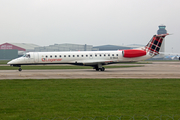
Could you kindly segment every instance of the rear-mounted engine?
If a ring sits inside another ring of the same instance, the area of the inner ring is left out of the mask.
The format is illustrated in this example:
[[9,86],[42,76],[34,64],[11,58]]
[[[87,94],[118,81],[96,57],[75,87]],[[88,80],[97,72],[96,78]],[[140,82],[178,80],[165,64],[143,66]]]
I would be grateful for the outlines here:
[[146,55],[146,51],[142,50],[135,50],[131,49],[133,50],[124,50],[122,51],[123,57],[129,58],[140,57]]

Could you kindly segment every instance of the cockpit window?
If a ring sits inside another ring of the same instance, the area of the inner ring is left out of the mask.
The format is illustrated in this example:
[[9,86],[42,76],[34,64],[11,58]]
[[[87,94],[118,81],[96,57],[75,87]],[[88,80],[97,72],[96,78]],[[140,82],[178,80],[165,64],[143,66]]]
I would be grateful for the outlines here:
[[28,55],[25,57],[30,58],[30,54],[26,54]]
[[30,54],[26,54],[24,55],[23,56],[23,57],[30,58]]

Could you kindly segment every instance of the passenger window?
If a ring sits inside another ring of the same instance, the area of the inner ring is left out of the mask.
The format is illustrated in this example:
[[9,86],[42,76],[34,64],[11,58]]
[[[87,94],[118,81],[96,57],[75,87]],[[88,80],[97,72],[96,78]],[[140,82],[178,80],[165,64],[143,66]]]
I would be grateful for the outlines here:
[[103,55],[106,56],[106,54]]
[[99,56],[101,57],[101,53]]
[[115,55],[118,56],[118,54]]
[[67,56],[70,57],[70,55]]
[[61,55],[58,56],[61,57]]
[[57,55],[54,56],[57,57]]
[[83,55],[82,56],[83,58]]
[[114,54],[111,55],[114,56]]
[[76,56],[79,57],[79,55]]
[[52,55],[49,56],[52,58]]
[[75,55],[72,56],[75,57]]
[[47,54],[46,57],[47,58],[48,58]]
[[110,56],[110,54],[107,55]]
[[63,56],[66,57],[66,55]]
[[85,56],[88,57],[88,55]]
[[97,54],[94,56],[97,57]]

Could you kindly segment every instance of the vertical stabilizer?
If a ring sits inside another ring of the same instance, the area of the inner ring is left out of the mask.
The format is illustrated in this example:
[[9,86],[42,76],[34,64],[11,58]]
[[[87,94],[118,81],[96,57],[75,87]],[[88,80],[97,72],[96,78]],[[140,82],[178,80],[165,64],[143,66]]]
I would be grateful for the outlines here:
[[165,36],[170,35],[168,33],[166,34],[154,35],[147,45],[146,46],[145,48],[147,53],[149,53],[149,55],[154,56],[158,54],[159,54],[159,52],[161,48],[163,41],[165,37]]

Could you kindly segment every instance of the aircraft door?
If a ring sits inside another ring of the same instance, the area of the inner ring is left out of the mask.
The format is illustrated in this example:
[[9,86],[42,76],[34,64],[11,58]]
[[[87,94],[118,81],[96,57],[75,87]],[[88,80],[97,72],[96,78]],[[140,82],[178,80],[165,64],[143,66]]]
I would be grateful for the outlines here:
[[38,63],[39,61],[39,55],[36,51],[34,54],[34,63]]

